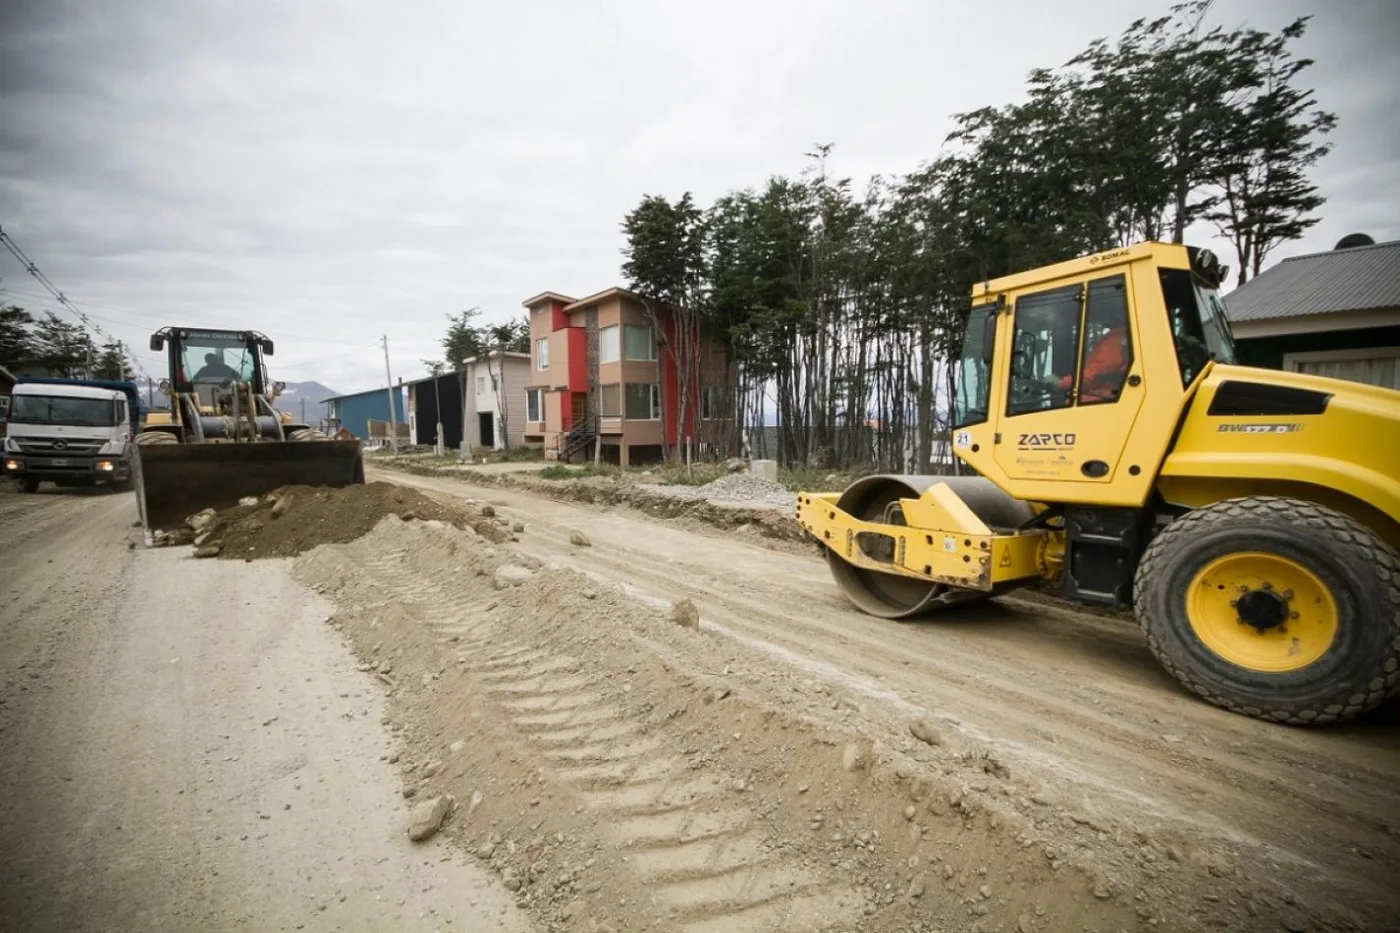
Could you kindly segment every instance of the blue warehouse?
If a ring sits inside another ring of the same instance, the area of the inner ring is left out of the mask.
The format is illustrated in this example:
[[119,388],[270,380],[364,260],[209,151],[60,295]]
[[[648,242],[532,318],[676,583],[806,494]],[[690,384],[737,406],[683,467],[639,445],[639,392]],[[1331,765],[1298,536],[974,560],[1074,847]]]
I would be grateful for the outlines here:
[[[330,430],[332,434],[343,428],[362,441],[388,442],[387,422],[391,421],[389,405],[390,393],[385,387],[363,392],[333,397],[323,401],[329,408],[328,417]],[[392,420],[398,424],[401,437],[406,437],[407,427],[403,389],[397,386],[393,391],[395,406]],[[370,421],[377,422],[375,437],[371,438]]]

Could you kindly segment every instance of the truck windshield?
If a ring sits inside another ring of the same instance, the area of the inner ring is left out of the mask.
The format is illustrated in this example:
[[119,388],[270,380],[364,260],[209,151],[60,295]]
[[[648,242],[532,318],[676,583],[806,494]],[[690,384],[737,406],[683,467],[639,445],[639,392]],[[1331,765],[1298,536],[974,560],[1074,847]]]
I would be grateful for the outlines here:
[[10,423],[21,423],[55,425],[111,427],[116,424],[116,407],[112,400],[58,396],[17,394],[12,396],[9,417]]
[[1189,270],[1164,268],[1159,270],[1161,285],[1171,328],[1183,386],[1190,385],[1210,361],[1233,365],[1238,360],[1230,327],[1216,289],[1204,287]]

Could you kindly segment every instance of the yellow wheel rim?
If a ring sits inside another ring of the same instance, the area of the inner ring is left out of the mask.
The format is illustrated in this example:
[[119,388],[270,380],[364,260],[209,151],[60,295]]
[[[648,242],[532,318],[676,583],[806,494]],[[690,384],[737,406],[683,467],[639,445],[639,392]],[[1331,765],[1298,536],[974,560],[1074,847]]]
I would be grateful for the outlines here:
[[1190,626],[1203,644],[1225,661],[1248,670],[1269,673],[1283,673],[1303,669],[1323,656],[1334,642],[1339,625],[1337,603],[1326,583],[1301,564],[1275,553],[1241,552],[1216,558],[1196,573],[1187,592],[1186,607]]

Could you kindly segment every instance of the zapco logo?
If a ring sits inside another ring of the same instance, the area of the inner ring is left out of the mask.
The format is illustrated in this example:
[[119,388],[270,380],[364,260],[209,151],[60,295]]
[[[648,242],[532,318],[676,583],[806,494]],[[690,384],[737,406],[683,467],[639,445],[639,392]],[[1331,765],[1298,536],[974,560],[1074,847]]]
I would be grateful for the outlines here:
[[1268,434],[1283,434],[1301,431],[1302,425],[1298,423],[1282,423],[1252,424],[1228,423],[1219,425],[1218,432],[1223,433]]
[[1077,435],[1072,433],[1023,433],[1019,435],[1017,445],[1019,450],[1066,450],[1075,447]]

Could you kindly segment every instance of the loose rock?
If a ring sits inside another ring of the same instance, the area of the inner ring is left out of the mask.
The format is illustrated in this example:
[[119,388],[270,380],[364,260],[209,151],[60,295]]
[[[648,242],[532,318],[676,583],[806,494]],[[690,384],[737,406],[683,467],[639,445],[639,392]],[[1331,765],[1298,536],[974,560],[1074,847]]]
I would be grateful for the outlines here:
[[252,507],[259,504],[259,499],[255,496],[249,496],[238,499],[238,505],[244,507]]
[[512,531],[515,533],[523,533],[525,530],[525,526],[523,522],[519,521],[515,521],[512,526]]
[[533,572],[527,568],[517,565],[504,565],[496,569],[493,579],[493,585],[498,590],[523,584],[532,578]]
[[572,530],[569,536],[570,543],[575,546],[584,547],[591,546],[591,541],[582,531],[576,530]]
[[186,523],[189,528],[196,532],[202,531],[212,522],[216,515],[215,509],[207,508],[186,518]]
[[196,548],[193,552],[193,556],[200,559],[217,557],[221,552],[221,547],[218,543]]
[[409,838],[414,841],[422,841],[429,838],[438,831],[443,821],[452,808],[453,798],[449,795],[442,795],[420,802],[413,810],[409,830]]
[[942,745],[942,736],[931,720],[925,718],[911,721],[909,729],[912,736],[922,742],[931,746]]
[[672,622],[683,628],[696,629],[700,628],[700,615],[698,609],[689,598],[683,598],[673,604],[670,617]]

